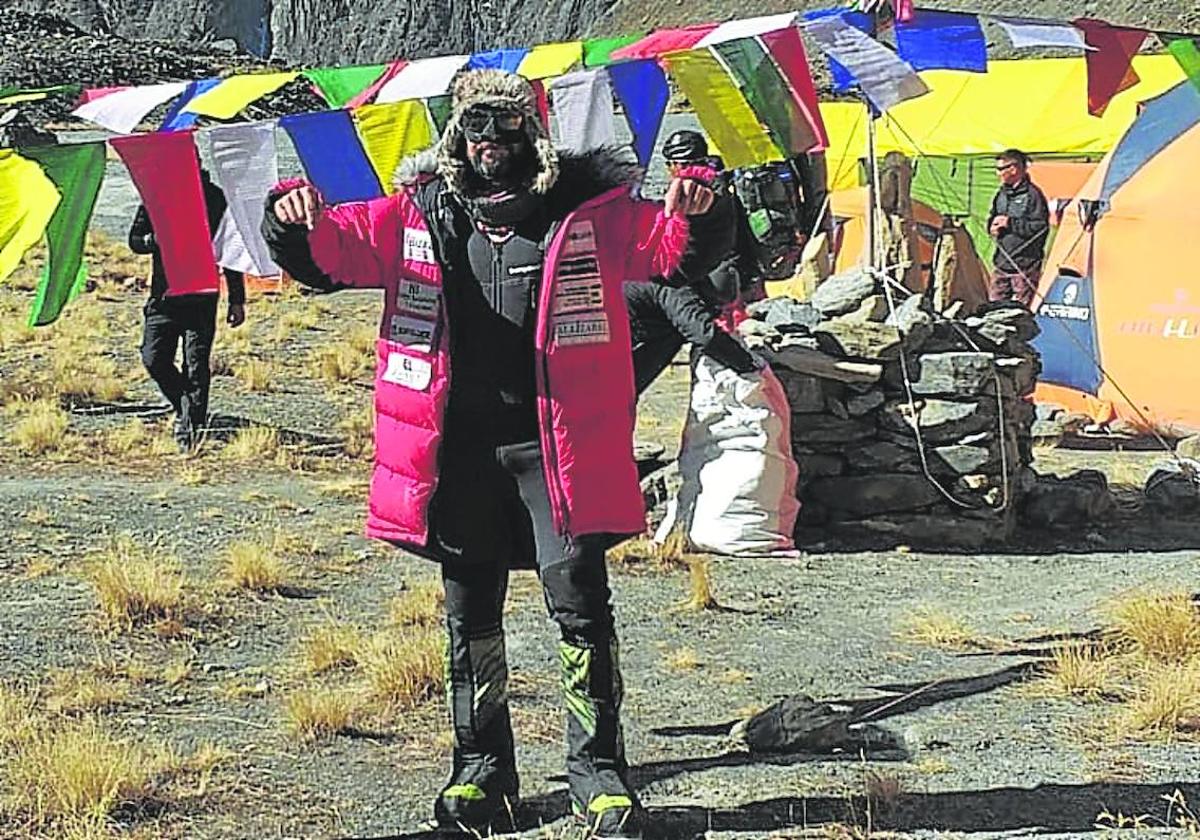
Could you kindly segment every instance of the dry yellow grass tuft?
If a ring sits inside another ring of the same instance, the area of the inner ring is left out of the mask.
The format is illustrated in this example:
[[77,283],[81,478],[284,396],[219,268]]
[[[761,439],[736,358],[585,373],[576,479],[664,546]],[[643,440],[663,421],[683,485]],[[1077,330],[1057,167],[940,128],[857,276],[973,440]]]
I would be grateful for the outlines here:
[[177,619],[182,609],[184,583],[177,559],[153,548],[142,546],[129,537],[119,537],[94,557],[88,572],[88,578],[95,589],[100,607],[106,618],[115,625],[127,628],[146,622]]
[[413,628],[401,631],[386,631],[376,635],[363,650],[360,662],[373,699],[384,708],[404,710],[411,709],[437,696],[444,686],[444,635],[438,631],[422,628]]
[[228,459],[241,462],[270,462],[276,458],[280,449],[278,432],[274,427],[252,425],[240,429],[226,445],[221,454]]
[[1094,700],[1115,694],[1119,672],[1110,650],[1105,647],[1088,644],[1067,644],[1053,649],[1048,671],[1038,687],[1053,695],[1078,697]]
[[685,560],[687,565],[689,578],[689,589],[688,598],[680,605],[682,610],[700,611],[719,608],[719,604],[714,596],[710,571],[711,565],[708,558],[692,555],[686,555]]
[[368,404],[350,413],[336,424],[336,430],[344,436],[344,442],[343,446],[347,454],[354,458],[374,458],[374,411],[372,405]]
[[375,353],[373,346],[368,354],[349,344],[338,344],[321,348],[315,352],[310,369],[313,376],[334,384],[352,382],[366,375],[374,369]]
[[1138,680],[1122,714],[1116,719],[1119,731],[1140,736],[1169,739],[1182,735],[1194,738],[1200,735],[1200,661],[1192,661],[1184,664],[1162,664],[1150,667]]
[[271,391],[278,376],[277,366],[267,361],[258,359],[245,359],[240,362],[234,370],[234,375],[238,382],[248,391],[252,393],[266,393]]
[[8,437],[10,442],[21,452],[34,456],[49,454],[63,449],[68,439],[69,416],[54,400],[38,400],[21,405],[17,410],[18,419],[10,430]]
[[77,715],[83,713],[108,711],[121,706],[128,700],[130,691],[129,686],[93,672],[60,669],[52,672],[46,694],[46,707],[50,712]]
[[289,584],[292,576],[287,564],[278,556],[273,545],[248,540],[231,543],[224,552],[224,573],[227,582],[235,588],[254,592],[265,593],[277,592]]
[[440,583],[420,583],[403,592],[390,601],[389,616],[394,624],[401,626],[435,627],[441,624],[443,619],[444,592]]
[[1112,631],[1118,641],[1131,646],[1146,657],[1160,662],[1181,663],[1200,655],[1200,612],[1187,593],[1172,593],[1139,595],[1116,605],[1112,609],[1114,623]]
[[960,618],[931,608],[922,608],[905,620],[897,635],[905,641],[954,650],[960,650],[977,646],[979,642],[976,632]]
[[287,728],[295,735],[306,741],[313,741],[331,737],[351,729],[357,712],[357,704],[354,697],[346,692],[314,687],[297,691],[287,696],[284,707],[284,715]]
[[56,357],[53,365],[52,386],[55,392],[64,397],[85,400],[113,401],[125,398],[127,391],[126,382],[119,376],[116,362],[112,359],[97,355],[64,354]]
[[651,567],[664,571],[689,567],[686,540],[682,532],[676,531],[671,533],[663,543],[658,543],[646,535],[632,538],[610,549],[607,555],[611,562],[632,571],[644,566]]
[[323,483],[319,486],[318,491],[322,496],[350,500],[360,500],[366,498],[368,487],[368,482],[352,477],[346,477],[337,480]]
[[362,651],[366,644],[366,640],[361,631],[352,625],[331,621],[316,627],[302,642],[302,656],[306,670],[311,674],[320,674],[338,668],[357,666]]
[[110,454],[117,455],[129,455],[147,450],[150,443],[150,436],[144,422],[135,418],[129,420],[123,425],[108,431],[104,434],[102,443],[104,450]]

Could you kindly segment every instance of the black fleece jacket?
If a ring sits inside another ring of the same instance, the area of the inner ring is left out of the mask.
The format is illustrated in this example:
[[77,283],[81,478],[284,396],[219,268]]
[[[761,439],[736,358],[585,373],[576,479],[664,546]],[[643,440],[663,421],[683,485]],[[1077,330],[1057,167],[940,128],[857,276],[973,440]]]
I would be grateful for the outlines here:
[[1042,263],[1049,229],[1049,214],[1047,201],[1041,190],[1027,177],[1014,186],[1002,185],[994,198],[988,221],[988,229],[997,216],[1003,215],[1008,217],[1008,223],[998,236],[994,264],[998,271],[1014,273],[1031,271]]

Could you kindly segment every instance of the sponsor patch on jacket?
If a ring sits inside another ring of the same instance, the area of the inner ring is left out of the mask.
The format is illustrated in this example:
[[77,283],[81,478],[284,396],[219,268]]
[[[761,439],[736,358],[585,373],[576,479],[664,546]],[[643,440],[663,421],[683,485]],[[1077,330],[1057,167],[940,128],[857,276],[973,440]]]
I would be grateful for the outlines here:
[[388,354],[385,370],[381,377],[383,381],[398,385],[412,390],[423,391],[429,387],[432,377],[432,365],[430,361],[395,352]]
[[553,311],[555,315],[570,313],[603,310],[604,303],[603,284],[600,276],[575,279],[561,279],[556,283],[554,297],[554,307]]
[[432,244],[432,237],[429,231],[406,228],[404,232],[403,251],[403,260],[433,265],[436,261]]
[[530,264],[518,266],[510,266],[508,270],[509,276],[514,276],[519,277],[540,272],[543,265],[539,262]]
[[392,342],[404,344],[410,348],[424,352],[430,352],[433,342],[433,337],[435,326],[434,322],[401,315],[393,315],[390,320],[389,331],[389,338]]
[[554,333],[555,342],[561,346],[596,344],[607,343],[611,338],[608,318],[606,314],[599,312],[563,316],[555,320]]
[[406,312],[431,318],[436,317],[438,312],[440,293],[436,286],[410,279],[402,279],[399,284],[397,295],[397,307]]
[[589,253],[594,253],[596,249],[596,242],[595,229],[591,220],[581,219],[573,222],[568,229],[563,240],[562,255],[567,256]]

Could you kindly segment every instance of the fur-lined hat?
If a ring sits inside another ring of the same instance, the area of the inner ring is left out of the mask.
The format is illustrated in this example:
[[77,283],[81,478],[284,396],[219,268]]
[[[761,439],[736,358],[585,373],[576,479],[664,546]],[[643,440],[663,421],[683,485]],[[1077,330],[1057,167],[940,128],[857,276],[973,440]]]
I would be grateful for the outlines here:
[[534,154],[537,169],[529,188],[532,193],[545,195],[554,184],[559,174],[559,160],[539,112],[536,95],[531,84],[521,76],[497,69],[482,69],[459,72],[452,85],[452,112],[439,143],[437,163],[439,173],[453,192],[466,197],[469,191],[467,176],[468,163],[465,154],[465,138],[461,125],[462,114],[471,106],[484,105],[515,110],[524,116],[523,124]]

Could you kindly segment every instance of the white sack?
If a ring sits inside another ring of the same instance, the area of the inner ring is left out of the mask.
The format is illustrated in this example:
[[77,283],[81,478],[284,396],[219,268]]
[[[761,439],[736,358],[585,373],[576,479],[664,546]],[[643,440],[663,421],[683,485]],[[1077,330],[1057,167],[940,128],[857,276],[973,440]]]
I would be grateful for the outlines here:
[[800,506],[795,493],[799,471],[791,453],[790,411],[782,384],[769,368],[742,375],[701,354],[694,362],[691,401],[678,462],[682,483],[677,497],[655,537],[662,543],[675,528],[681,528],[694,549],[730,555],[794,554],[793,533]]

